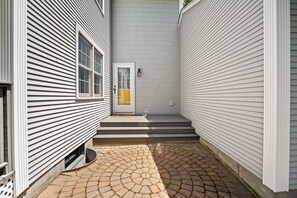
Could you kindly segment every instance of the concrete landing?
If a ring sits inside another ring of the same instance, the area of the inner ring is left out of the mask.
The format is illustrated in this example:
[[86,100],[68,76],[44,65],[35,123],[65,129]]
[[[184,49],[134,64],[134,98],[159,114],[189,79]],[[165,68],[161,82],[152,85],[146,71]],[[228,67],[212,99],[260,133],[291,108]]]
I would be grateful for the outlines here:
[[138,116],[124,116],[112,115],[101,121],[104,122],[189,122],[191,121],[179,115],[156,115]]
[[149,126],[174,126],[191,126],[191,121],[179,115],[158,115],[138,116],[121,116],[113,115],[101,121],[101,127],[116,127],[127,126],[131,127],[136,126],[144,126],[142,127]]

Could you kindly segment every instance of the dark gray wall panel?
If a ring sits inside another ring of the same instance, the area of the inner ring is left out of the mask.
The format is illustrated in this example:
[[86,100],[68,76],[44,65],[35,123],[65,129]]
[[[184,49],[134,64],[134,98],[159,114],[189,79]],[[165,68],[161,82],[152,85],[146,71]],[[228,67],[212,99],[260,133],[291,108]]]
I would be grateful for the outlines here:
[[[178,67],[178,30],[177,26],[178,14],[178,0],[112,0],[112,50],[114,62],[136,62],[136,67],[141,67],[143,70],[143,76],[136,79],[136,114],[179,114],[179,96],[178,92],[179,88]],[[173,100],[175,105],[169,107],[169,100]]]

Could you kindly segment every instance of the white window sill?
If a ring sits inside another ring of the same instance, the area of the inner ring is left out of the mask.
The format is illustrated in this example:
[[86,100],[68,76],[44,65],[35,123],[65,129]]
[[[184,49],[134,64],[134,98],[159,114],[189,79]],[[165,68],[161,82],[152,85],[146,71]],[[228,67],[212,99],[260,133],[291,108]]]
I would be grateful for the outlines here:
[[76,100],[79,101],[95,101],[96,100],[100,101],[105,100],[105,97],[77,97]]

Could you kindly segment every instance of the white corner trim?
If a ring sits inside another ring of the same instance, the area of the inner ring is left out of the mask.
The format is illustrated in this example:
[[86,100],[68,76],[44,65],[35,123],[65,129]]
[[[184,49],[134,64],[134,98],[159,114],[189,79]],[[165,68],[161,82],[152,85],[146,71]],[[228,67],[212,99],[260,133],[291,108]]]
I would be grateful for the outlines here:
[[184,0],[179,0],[179,14],[182,9],[183,7],[183,4]]
[[95,2],[98,7],[98,8],[100,11],[103,17],[104,17],[105,13],[104,15],[105,1],[106,0],[102,0],[102,8],[100,5],[97,0],[95,0]]
[[13,144],[13,168],[15,172],[14,191],[16,197],[26,189],[29,185],[28,145],[28,133],[27,110],[27,0],[13,0],[12,13],[12,27],[13,31],[12,36],[13,41],[12,48],[12,63],[13,73],[12,96],[12,112]]
[[192,0],[188,5],[181,9],[180,14],[178,20],[178,26],[179,28],[182,20],[183,14],[189,10],[194,6],[202,0]]
[[275,192],[289,191],[289,164],[290,158],[289,154],[290,148],[290,0],[264,0],[264,125],[263,160],[263,183]]

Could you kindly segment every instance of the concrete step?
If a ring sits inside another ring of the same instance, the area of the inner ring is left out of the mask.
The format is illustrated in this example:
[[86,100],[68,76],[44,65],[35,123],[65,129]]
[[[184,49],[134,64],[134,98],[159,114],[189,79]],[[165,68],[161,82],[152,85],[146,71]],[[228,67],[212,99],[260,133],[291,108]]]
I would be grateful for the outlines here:
[[101,127],[97,130],[97,134],[108,134],[106,135],[113,134],[191,134],[195,133],[195,129],[193,127],[187,126],[172,126],[168,127]]
[[141,116],[121,117],[117,117],[111,116],[101,121],[100,127],[157,127],[178,126],[191,126],[191,121],[181,116],[160,116],[154,115],[156,116]]
[[171,126],[191,126],[191,122],[189,121],[187,122],[171,122],[173,123],[167,122],[102,122],[100,123],[101,127],[165,127],[170,125]]
[[104,135],[102,134],[94,136],[93,140],[93,144],[95,145],[108,144],[124,144],[145,143],[152,142],[173,141],[179,141],[194,140],[198,140],[199,136],[198,135],[194,133],[195,134],[122,134]]
[[200,137],[195,133],[195,129],[191,125],[191,121],[181,116],[177,115],[148,115],[146,116],[110,116],[101,121],[100,127],[97,131],[97,135],[93,139],[93,144],[129,144],[162,141],[181,141],[196,140]]

